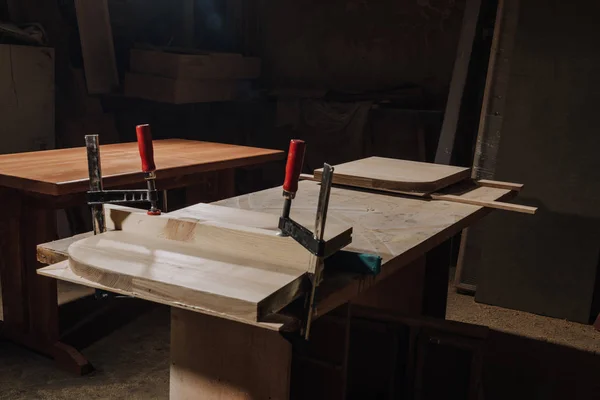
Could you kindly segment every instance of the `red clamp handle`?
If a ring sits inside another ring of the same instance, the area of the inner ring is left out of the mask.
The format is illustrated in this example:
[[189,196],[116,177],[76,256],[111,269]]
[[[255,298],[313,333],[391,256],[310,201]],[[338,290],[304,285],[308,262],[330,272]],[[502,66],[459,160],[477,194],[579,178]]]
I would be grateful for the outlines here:
[[144,173],[148,173],[156,171],[156,168],[154,160],[153,147],[152,137],[150,125],[146,124],[142,125],[137,125],[136,130],[138,144],[142,165],[142,170]]
[[304,141],[295,139],[291,141],[287,159],[285,180],[283,186],[283,190],[290,193],[295,194],[298,189],[298,182],[303,167],[306,145]]

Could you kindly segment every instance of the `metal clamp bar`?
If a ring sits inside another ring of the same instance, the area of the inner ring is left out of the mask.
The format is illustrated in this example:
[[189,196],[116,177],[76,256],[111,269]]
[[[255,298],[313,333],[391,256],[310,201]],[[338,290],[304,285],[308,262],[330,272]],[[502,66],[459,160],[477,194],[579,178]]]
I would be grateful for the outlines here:
[[150,191],[146,189],[142,189],[138,190],[117,190],[95,191],[87,191],[87,200],[89,205],[115,204],[119,204],[143,202],[158,202],[158,191],[156,190]]
[[316,239],[314,234],[308,229],[289,218],[280,217],[278,228],[283,232],[285,236],[290,236],[314,255],[320,257],[325,257],[325,248],[326,242],[321,239]]

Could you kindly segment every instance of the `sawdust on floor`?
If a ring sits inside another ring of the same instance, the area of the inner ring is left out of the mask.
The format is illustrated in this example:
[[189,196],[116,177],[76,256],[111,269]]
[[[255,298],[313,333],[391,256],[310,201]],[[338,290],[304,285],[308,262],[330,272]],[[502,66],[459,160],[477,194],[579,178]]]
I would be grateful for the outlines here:
[[[57,369],[51,360],[4,341],[0,340],[0,400],[50,399],[55,400],[80,398],[91,399],[167,399],[169,387],[169,308],[160,306],[145,314],[82,351],[95,364],[96,372],[84,377],[76,377]],[[497,330],[571,347],[600,354],[600,333],[590,326],[477,303],[472,296],[458,294],[450,286],[447,313],[448,319],[487,326]],[[81,287],[73,289],[81,292]]]
[[600,332],[596,331],[593,326],[533,314],[474,302],[474,297],[457,293],[451,284],[449,291],[447,310],[447,319],[468,323],[487,326],[493,329],[504,332],[574,348],[584,351],[600,354]]

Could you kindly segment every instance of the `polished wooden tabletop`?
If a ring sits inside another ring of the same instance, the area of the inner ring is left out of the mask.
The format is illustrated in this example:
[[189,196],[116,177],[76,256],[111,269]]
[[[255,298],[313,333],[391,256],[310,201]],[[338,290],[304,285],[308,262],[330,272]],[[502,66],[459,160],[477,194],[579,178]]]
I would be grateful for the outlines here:
[[[88,170],[86,147],[0,155],[0,186],[16,189],[28,192],[49,195],[64,195],[84,192],[88,190]],[[157,178],[161,179],[178,177],[198,173],[247,166],[285,158],[283,151],[207,142],[174,139],[154,141],[154,152],[157,169]],[[103,145],[100,150],[101,164],[105,187],[126,185],[144,181],[137,143],[130,143]]]

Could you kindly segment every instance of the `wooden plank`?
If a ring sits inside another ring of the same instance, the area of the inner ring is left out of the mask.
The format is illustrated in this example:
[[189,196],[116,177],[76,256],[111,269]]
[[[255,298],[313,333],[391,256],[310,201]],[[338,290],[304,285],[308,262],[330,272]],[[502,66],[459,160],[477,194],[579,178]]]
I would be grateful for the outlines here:
[[208,400],[289,399],[292,353],[292,345],[278,333],[268,331],[252,326],[239,324],[223,319],[173,308],[171,320],[171,349],[170,398],[181,400],[204,399]]
[[435,163],[449,165],[452,161],[452,156],[462,103],[463,94],[467,79],[476,32],[477,25],[481,3],[481,0],[467,0],[463,20],[458,46],[457,55],[455,62],[445,114],[435,159]]
[[68,247],[72,244],[80,240],[93,236],[93,231],[81,234],[75,236],[50,242],[37,245],[37,261],[42,264],[49,265],[55,264],[68,259]]
[[[408,192],[422,195],[433,192],[468,178],[470,174],[470,170],[466,168],[377,157],[368,158],[335,166],[333,182],[337,184],[366,188],[399,192]],[[322,174],[322,169],[314,170],[314,176],[317,180],[321,180]]]
[[[0,185],[25,191],[51,195],[60,195],[86,192],[89,185],[88,180],[87,155],[84,147],[15,154],[0,155]],[[153,141],[158,180],[171,180],[193,174],[252,165],[285,158],[282,151],[214,143],[174,139]],[[137,143],[125,143],[101,146],[103,180],[105,188],[144,182],[143,174],[140,170],[139,153]]]
[[279,314],[275,314],[269,318],[269,322],[253,322],[248,320],[225,314],[214,312],[210,310],[200,309],[179,301],[168,300],[158,294],[150,292],[135,293],[131,291],[127,291],[116,288],[103,285],[91,280],[86,279],[77,275],[70,269],[68,259],[59,263],[42,268],[38,270],[38,274],[62,281],[123,295],[142,299],[173,307],[216,316],[222,318],[255,326],[259,326],[263,329],[278,331],[289,331],[294,330],[299,326],[298,321],[291,317]]
[[[246,242],[241,242],[234,248],[228,248],[227,253],[241,257],[256,250],[264,243],[264,248],[267,252],[274,237],[278,246],[282,246],[281,253],[288,255],[271,261],[294,267],[299,261],[305,271],[309,258],[307,251],[290,237],[282,238],[278,236],[278,216],[245,210],[238,210],[210,204],[197,204],[178,214],[176,219],[171,213],[159,216],[148,216],[146,212],[134,208],[110,205],[105,205],[106,223],[107,230],[118,230],[157,238],[182,241],[211,249],[221,248],[220,235],[227,233],[236,235],[242,233],[249,235],[252,239],[246,248]],[[325,246],[325,256],[328,257],[351,242],[352,226],[333,221],[326,226],[324,234]],[[306,219],[306,215],[302,215],[295,221],[308,228],[314,224],[314,217]],[[207,246],[208,241],[215,241],[215,247]]]
[[221,80],[223,81],[209,80],[175,79],[158,76],[127,73],[125,79],[125,86],[124,95],[128,97],[144,99],[163,103],[180,104],[228,101],[236,99],[237,90],[237,82],[233,80]]
[[119,78],[115,56],[112,30],[107,0],[75,0],[75,6],[78,24],[86,78],[89,94],[104,94],[114,92],[119,86]]
[[537,207],[533,207],[496,201],[482,200],[470,198],[464,196],[460,196],[447,194],[432,194],[431,198],[435,200],[440,200],[480,206],[490,208],[515,212],[529,214],[535,214],[537,211]]
[[[78,275],[106,286],[134,292],[149,291],[158,293],[166,299],[183,302],[198,307],[257,321],[279,310],[304,292],[304,277],[310,264],[311,254],[290,237],[279,237],[276,231],[232,224],[214,219],[214,214],[225,213],[227,208],[219,206],[217,211],[211,212],[213,206],[205,205],[204,209],[208,209],[206,219],[177,219],[166,216],[149,216],[145,213],[110,207],[107,211],[107,229],[115,231],[87,238],[70,245],[68,252],[70,267]],[[351,241],[351,228],[338,228],[332,224],[330,228],[331,239],[328,243],[337,243],[338,248],[326,247],[326,254],[331,254]],[[276,216],[236,210],[234,215],[252,214],[246,219],[276,221]]]
[[176,79],[203,80],[221,80],[254,79],[260,77],[261,65],[261,59],[254,57],[244,57],[240,54],[224,53],[184,54],[175,52],[140,50],[133,49],[130,53],[130,66],[131,72],[141,74],[152,75]]
[[513,190],[518,192],[522,190],[524,186],[523,184],[506,182],[497,181],[482,179],[477,181],[477,183],[481,186],[492,187],[496,188]]
[[[173,240],[165,240],[119,231],[101,234],[75,243],[69,247],[69,267],[77,275],[105,286],[135,293],[148,292],[158,293],[166,301],[186,303],[198,308],[253,321],[258,321],[279,310],[304,293],[303,282],[308,262],[282,266],[271,260],[269,253],[261,246],[249,254],[253,259],[230,255],[217,250]],[[244,236],[220,235],[223,240],[232,239],[243,240]],[[229,247],[237,247],[237,241],[222,242]],[[286,256],[276,254],[272,257],[282,259]]]
[[0,121],[2,121],[2,145],[0,149],[0,153],[4,154],[38,150],[50,149],[55,147],[55,82],[54,49],[46,47],[7,45],[0,45],[0,101]]

